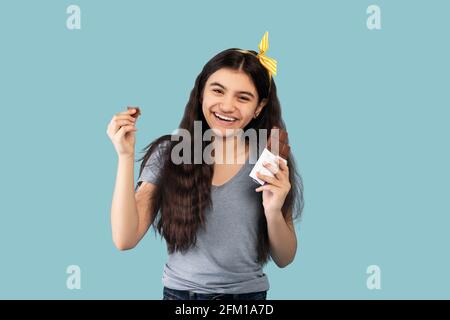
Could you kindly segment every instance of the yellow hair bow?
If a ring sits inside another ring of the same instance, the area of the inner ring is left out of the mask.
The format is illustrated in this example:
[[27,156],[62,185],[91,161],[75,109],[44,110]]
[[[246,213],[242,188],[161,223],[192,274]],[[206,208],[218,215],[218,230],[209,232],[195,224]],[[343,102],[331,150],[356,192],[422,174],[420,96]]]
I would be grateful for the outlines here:
[[[277,65],[277,61],[274,59],[266,56],[265,54],[266,52],[269,48],[268,36],[268,32],[266,31],[261,41],[258,46],[259,50],[257,57],[263,66],[268,70],[269,74],[269,76],[276,75]],[[237,50],[239,51],[249,53],[249,51],[245,50]]]
[[277,63],[275,59],[265,56],[265,52],[269,49],[268,34],[268,32],[266,32],[263,37],[258,47],[260,51],[257,56],[262,64],[264,65],[271,75],[276,75]]

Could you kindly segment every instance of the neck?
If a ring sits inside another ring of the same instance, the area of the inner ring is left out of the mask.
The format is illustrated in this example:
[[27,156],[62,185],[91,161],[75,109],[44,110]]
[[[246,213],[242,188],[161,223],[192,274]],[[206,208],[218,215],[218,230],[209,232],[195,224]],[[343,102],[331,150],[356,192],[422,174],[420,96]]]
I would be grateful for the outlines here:
[[214,158],[216,163],[231,164],[242,164],[245,162],[247,151],[247,145],[244,138],[243,140],[240,136],[223,137],[219,137],[215,136],[213,141],[214,149]]

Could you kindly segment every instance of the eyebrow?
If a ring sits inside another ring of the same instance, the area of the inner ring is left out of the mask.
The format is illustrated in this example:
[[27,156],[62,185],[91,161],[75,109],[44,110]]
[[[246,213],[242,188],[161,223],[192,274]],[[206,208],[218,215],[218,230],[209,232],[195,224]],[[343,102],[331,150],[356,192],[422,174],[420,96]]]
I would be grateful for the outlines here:
[[[227,88],[221,84],[217,82],[213,82],[209,85],[212,86],[214,86],[215,85],[220,87],[226,90]],[[238,93],[245,94],[246,94],[252,97],[252,98],[256,98],[255,97],[251,92],[245,91],[238,91]]]

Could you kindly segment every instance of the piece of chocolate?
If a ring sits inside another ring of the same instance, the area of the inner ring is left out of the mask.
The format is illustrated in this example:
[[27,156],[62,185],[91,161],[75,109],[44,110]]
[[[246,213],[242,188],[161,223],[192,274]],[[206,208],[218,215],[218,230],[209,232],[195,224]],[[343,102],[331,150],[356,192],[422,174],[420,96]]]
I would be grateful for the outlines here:
[[137,110],[134,114],[130,115],[135,118],[136,118],[141,114],[140,109],[139,107],[127,107],[128,110],[132,109],[136,109]]
[[290,147],[288,144],[288,135],[286,131],[282,129],[275,128],[273,128],[278,130],[278,150],[276,150],[276,145],[272,146],[272,143],[276,143],[276,141],[271,141],[275,139],[277,135],[276,132],[272,130],[270,135],[268,139],[267,148],[267,149],[273,153],[273,154],[278,155],[284,159],[287,160],[290,151]]

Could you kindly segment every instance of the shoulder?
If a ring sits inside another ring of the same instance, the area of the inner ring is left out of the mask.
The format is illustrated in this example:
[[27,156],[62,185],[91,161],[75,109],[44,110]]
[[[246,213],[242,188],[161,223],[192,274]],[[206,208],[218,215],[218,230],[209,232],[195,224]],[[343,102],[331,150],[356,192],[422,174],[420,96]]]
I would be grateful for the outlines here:
[[161,152],[169,147],[171,143],[171,140],[170,135],[164,135],[160,137],[151,142],[146,148],[148,153],[161,153]]
[[150,166],[155,163],[159,163],[160,162],[165,150],[170,146],[170,135],[164,135],[149,143],[144,149],[145,155],[139,160],[142,160],[142,166]]

